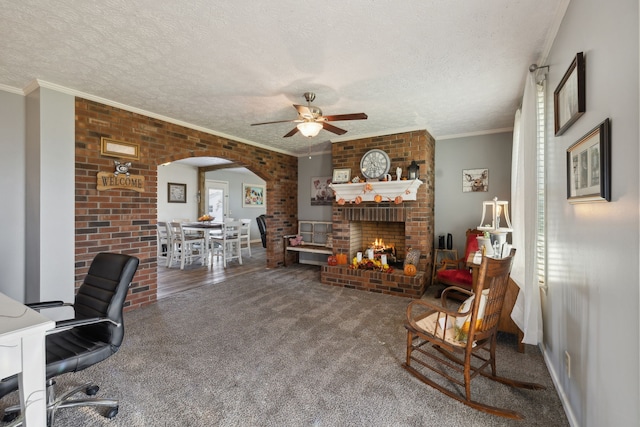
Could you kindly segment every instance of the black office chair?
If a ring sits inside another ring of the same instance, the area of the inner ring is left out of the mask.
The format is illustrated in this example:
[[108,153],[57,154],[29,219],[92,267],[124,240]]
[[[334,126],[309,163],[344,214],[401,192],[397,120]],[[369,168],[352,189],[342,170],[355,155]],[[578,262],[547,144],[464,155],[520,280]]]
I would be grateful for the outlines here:
[[263,247],[265,248],[267,247],[266,226],[266,215],[262,214],[256,218],[260,233]]
[[[93,260],[83,283],[76,294],[74,305],[57,301],[26,304],[35,309],[39,309],[66,306],[73,306],[75,315],[73,319],[56,322],[56,328],[48,332],[46,339],[47,418],[49,427],[53,424],[56,409],[80,406],[105,406],[109,408],[105,414],[106,418],[113,418],[118,412],[118,400],[92,398],[76,400],[67,400],[73,395],[83,390],[90,396],[95,395],[100,388],[95,384],[87,383],[56,398],[53,386],[55,382],[53,378],[64,373],[80,371],[106,359],[118,351],[124,336],[123,315],[123,307],[128,290],[139,263],[138,258],[122,254],[110,253],[99,253]],[[16,375],[0,381],[0,398],[18,389],[18,379]],[[20,411],[20,406],[6,408],[3,421],[10,422],[16,419]],[[18,421],[14,425],[22,424]]]

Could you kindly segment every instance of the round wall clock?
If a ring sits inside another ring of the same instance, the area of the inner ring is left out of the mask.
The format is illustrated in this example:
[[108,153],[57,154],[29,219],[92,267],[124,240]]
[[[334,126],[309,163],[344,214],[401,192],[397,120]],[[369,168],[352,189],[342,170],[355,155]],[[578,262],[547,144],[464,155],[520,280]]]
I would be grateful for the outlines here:
[[360,166],[361,171],[365,178],[370,179],[380,179],[386,174],[387,174],[390,168],[390,159],[386,152],[379,149],[372,149],[364,154],[361,159]]

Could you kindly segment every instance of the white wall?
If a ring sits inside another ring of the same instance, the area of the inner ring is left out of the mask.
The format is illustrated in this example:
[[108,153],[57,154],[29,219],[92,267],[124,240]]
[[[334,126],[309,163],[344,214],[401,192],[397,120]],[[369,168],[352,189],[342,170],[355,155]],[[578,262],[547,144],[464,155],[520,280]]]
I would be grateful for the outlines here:
[[311,205],[311,178],[316,177],[331,177],[333,172],[332,165],[332,157],[330,153],[324,154],[312,155],[311,159],[307,156],[298,157],[298,219],[303,220],[332,221],[332,205]]
[[25,181],[26,176],[25,155],[25,96],[0,90],[0,145],[3,155],[0,159],[0,196],[3,200],[2,207],[0,211],[0,221],[2,233],[5,244],[0,245],[0,258],[4,261],[0,271],[0,291],[8,296],[21,302],[25,301]]
[[[453,236],[453,249],[457,249],[459,257],[464,254],[467,229],[478,227],[482,218],[482,202],[497,198],[510,201],[511,173],[512,132],[441,140],[437,140],[435,150],[435,206],[434,247],[438,248],[438,235],[451,233]],[[487,192],[462,192],[462,170],[467,169],[485,169],[489,169],[489,186]]]
[[259,230],[256,219],[259,215],[266,214],[266,206],[258,207],[243,207],[243,184],[249,184],[266,185],[266,182],[249,170],[241,171],[235,171],[222,169],[215,171],[207,172],[205,177],[212,180],[228,182],[229,190],[228,198],[229,208],[229,217],[237,219],[251,219],[250,237],[252,242],[261,242]]
[[[189,219],[194,221],[199,217],[197,196],[198,186],[198,171],[196,167],[180,164],[172,163],[165,166],[159,165],[158,168],[157,180],[158,178],[157,219],[160,221],[170,221],[174,219]],[[187,184],[186,203],[168,203],[168,182],[183,184]]]
[[53,300],[72,302],[74,298],[75,236],[75,100],[73,96],[45,88],[37,88],[27,95],[26,108],[26,239],[25,263],[26,273],[26,302]]
[[[566,396],[568,413],[574,426],[637,426],[640,418],[639,321],[639,175],[639,101],[639,49],[638,2],[625,0],[579,0],[570,3],[548,58],[549,71],[547,93],[547,189],[548,293],[543,298],[545,357],[562,395]],[[566,149],[607,117],[612,121],[612,199],[610,203],[569,204],[566,199]],[[586,56],[586,113],[560,137],[553,136],[553,92],[576,54],[582,51]],[[564,362],[565,350],[572,359],[570,376]]]

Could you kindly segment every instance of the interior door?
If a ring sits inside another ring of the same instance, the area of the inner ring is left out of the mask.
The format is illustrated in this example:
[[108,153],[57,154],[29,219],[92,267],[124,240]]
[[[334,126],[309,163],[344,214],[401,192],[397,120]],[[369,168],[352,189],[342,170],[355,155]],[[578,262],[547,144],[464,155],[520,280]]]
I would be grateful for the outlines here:
[[208,214],[214,217],[214,221],[224,221],[224,219],[228,217],[229,210],[228,195],[228,182],[222,181],[206,180],[205,185],[205,204]]

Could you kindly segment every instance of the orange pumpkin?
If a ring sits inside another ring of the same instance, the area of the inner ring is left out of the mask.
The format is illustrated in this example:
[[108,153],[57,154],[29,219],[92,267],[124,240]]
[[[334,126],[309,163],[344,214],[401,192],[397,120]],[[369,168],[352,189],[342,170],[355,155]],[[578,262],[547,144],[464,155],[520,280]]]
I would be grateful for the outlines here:
[[408,276],[415,276],[417,273],[417,269],[415,265],[413,264],[406,264],[404,267],[404,274]]
[[362,202],[362,198],[361,196],[357,196],[355,199],[355,204],[360,204]]
[[382,196],[378,194],[376,194],[374,198],[374,200],[376,203],[380,203],[382,200]]

